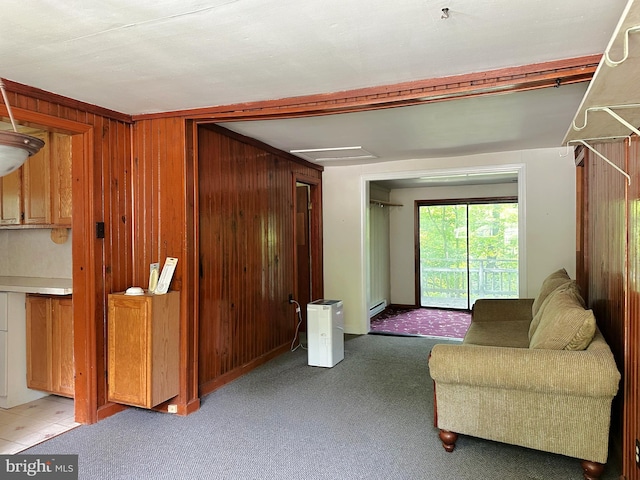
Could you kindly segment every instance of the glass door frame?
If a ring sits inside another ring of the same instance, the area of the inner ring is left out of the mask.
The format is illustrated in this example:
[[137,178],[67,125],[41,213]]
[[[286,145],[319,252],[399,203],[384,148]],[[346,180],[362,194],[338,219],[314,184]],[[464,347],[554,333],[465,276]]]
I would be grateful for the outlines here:
[[[468,210],[468,205],[481,204],[512,203],[518,204],[518,252],[519,274],[520,278],[522,274],[521,266],[523,253],[520,239],[522,232],[522,211],[518,196],[501,196],[497,197],[458,198],[446,199],[420,200],[414,201],[414,250],[415,272],[415,305],[422,307],[421,281],[420,238],[420,207],[427,206],[443,206],[466,205]],[[469,280],[467,273],[467,307],[470,303]],[[521,291],[521,281],[519,277],[518,284],[518,290]],[[469,236],[467,234],[467,256],[469,248],[468,240]],[[468,229],[468,216],[466,221]]]

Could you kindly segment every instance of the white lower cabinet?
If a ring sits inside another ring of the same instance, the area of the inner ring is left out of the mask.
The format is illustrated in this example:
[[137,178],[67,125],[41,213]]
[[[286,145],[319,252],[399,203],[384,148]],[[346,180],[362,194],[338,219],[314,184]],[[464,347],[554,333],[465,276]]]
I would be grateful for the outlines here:
[[7,356],[8,352],[7,338],[8,336],[6,331],[0,331],[0,397],[7,397],[7,384],[8,362]]

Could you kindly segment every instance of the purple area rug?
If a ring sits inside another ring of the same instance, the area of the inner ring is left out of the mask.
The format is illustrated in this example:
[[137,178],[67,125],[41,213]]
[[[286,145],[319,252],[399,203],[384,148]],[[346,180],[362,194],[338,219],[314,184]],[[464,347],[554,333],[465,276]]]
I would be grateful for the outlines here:
[[416,335],[463,339],[471,320],[471,314],[465,310],[448,310],[423,308],[411,309],[392,307],[387,307],[384,311],[370,319],[371,333],[380,333],[402,335]]

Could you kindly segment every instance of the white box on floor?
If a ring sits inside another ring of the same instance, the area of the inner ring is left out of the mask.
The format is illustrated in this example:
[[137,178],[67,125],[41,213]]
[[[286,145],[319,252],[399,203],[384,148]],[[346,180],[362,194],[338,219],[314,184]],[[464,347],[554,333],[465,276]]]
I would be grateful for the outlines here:
[[307,304],[307,331],[308,353],[308,366],[333,367],[344,358],[344,331],[343,302],[339,300],[328,300],[322,299]]

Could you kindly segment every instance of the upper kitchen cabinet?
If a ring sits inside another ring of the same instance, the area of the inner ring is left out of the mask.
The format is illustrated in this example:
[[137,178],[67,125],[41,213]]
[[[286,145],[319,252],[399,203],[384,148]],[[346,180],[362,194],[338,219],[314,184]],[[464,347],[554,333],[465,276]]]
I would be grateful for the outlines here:
[[71,227],[71,137],[63,134],[46,132],[28,134],[45,140],[45,145],[37,154],[30,157],[21,168],[9,175],[0,178],[0,226],[50,226]]
[[51,201],[52,223],[56,225],[70,227],[72,222],[72,156],[71,137],[63,134],[53,133],[50,134],[51,150],[51,162],[50,166],[51,184]]
[[51,158],[50,137],[46,132],[42,134],[35,134],[32,136],[42,139],[45,143],[44,147],[36,154],[30,157],[22,167],[22,219],[24,224],[51,224],[51,181],[50,168]]

